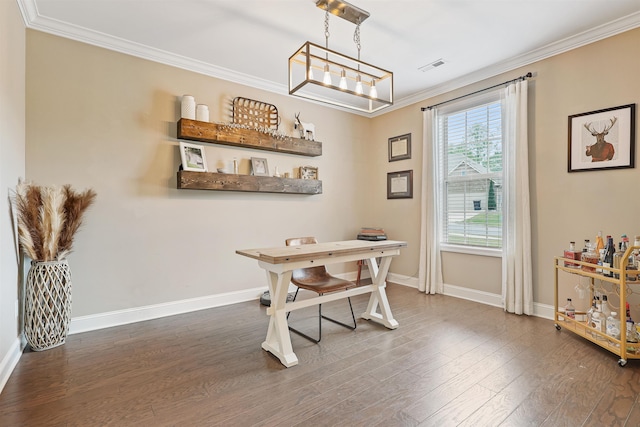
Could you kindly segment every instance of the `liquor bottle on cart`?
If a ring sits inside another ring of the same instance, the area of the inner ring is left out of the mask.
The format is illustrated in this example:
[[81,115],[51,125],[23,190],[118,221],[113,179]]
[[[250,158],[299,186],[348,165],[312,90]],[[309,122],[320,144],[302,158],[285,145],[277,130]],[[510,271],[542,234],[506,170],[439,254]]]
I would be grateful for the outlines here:
[[[613,242],[612,236],[608,235],[607,238],[607,243],[605,247],[605,256],[603,262],[603,267],[613,267],[613,256],[615,252],[615,246]],[[613,277],[613,273],[611,270],[603,269],[603,274],[609,277]]]
[[565,313],[567,317],[575,320],[575,308],[572,304],[572,300],[571,298],[567,298],[567,303],[565,306]]

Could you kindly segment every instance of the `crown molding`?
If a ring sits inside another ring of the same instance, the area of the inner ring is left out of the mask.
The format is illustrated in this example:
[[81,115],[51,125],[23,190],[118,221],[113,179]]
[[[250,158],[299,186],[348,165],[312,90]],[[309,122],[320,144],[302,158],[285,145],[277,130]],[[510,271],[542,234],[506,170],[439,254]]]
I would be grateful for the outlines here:
[[28,28],[81,42],[148,60],[237,83],[266,90],[272,92],[284,94],[289,93],[286,85],[279,84],[235,71],[158,49],[110,35],[42,16],[38,13],[35,0],[17,0],[25,18],[25,23]]
[[[27,27],[36,30],[156,62],[232,82],[283,95],[289,94],[287,86],[262,79],[158,49],[42,16],[38,12],[35,0],[17,0]],[[640,27],[640,11],[534,50],[524,54],[479,70],[400,99],[396,99],[393,105],[375,113],[362,113],[313,101],[306,101],[367,117],[375,117],[425,100],[533,63],[603,39]]]

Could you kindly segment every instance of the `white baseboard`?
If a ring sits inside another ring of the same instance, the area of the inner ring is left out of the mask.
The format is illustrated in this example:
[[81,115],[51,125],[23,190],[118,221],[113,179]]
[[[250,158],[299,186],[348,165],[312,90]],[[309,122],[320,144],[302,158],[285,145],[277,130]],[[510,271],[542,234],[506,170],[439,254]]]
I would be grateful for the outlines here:
[[253,300],[257,300],[267,288],[263,287],[240,291],[207,296],[152,305],[90,315],[71,318],[69,334],[79,333],[127,324],[180,314]]
[[[227,293],[165,303],[71,318],[69,334],[79,333],[148,320],[216,307],[258,299],[267,288],[261,287],[242,291]],[[497,307],[502,307],[502,299],[501,295],[458,286],[445,284],[443,294]],[[389,273],[386,281],[418,289],[418,278],[393,273]],[[552,306],[546,304],[534,303],[534,316],[550,319],[554,319],[554,311]],[[335,275],[348,280],[355,280],[358,273],[354,271]],[[365,279],[370,278],[368,271],[364,268],[361,278]]]
[[554,320],[554,306],[546,304],[536,303],[534,301],[534,316],[544,318],[550,320]]
[[[444,294],[446,295],[481,303],[501,308],[503,307],[501,295],[457,286],[444,284]],[[533,316],[544,318],[551,320],[554,320],[554,307],[548,304],[534,303],[534,311]]]
[[497,307],[502,307],[502,297],[501,295],[478,290],[448,284],[444,284],[444,295],[451,296],[484,304]]
[[0,364],[0,391],[1,393],[10,376],[18,362],[22,354],[23,347],[21,338],[17,337],[7,353]]
[[[444,290],[443,294],[449,296],[468,300],[496,307],[503,307],[501,295],[454,285],[444,284]],[[415,277],[406,276],[398,274],[389,273],[387,279],[388,282],[394,283],[418,289],[418,279]],[[539,317],[551,320],[554,320],[554,307],[551,305],[534,302],[534,311],[533,316]],[[363,273],[363,277],[369,278],[368,271]],[[357,274],[353,272],[353,279],[348,280],[354,280]]]

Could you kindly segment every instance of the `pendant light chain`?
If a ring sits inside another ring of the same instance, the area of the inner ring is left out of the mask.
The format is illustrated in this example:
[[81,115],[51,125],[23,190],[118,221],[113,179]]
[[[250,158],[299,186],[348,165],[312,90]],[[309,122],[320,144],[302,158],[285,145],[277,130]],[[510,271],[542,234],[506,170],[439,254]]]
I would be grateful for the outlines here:
[[325,32],[326,46],[325,46],[328,50],[328,41],[330,36],[329,27],[329,13],[328,8],[325,14]]
[[353,40],[357,47],[357,50],[358,54],[357,59],[360,60],[361,43],[360,34],[360,21],[358,20],[354,34]]

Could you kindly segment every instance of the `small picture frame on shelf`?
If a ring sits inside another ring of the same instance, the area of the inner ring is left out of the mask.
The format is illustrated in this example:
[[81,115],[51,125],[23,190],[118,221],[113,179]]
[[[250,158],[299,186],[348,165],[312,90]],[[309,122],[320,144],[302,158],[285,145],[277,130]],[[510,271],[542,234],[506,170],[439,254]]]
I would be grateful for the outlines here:
[[413,198],[413,170],[407,170],[405,171],[392,172],[387,174],[387,199]]
[[317,180],[318,178],[318,169],[317,167],[307,166],[304,166],[300,167],[300,178],[302,179],[306,179]]
[[394,161],[409,159],[411,159],[411,133],[391,138],[388,139],[388,152],[389,162]]
[[180,152],[182,165],[182,169],[186,171],[204,172],[208,172],[205,152],[202,146],[180,141]]
[[255,176],[269,176],[269,170],[267,160],[266,158],[260,158],[252,157],[251,160],[252,174]]

